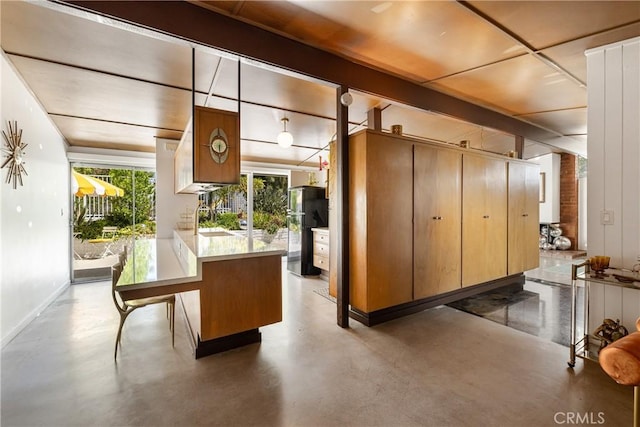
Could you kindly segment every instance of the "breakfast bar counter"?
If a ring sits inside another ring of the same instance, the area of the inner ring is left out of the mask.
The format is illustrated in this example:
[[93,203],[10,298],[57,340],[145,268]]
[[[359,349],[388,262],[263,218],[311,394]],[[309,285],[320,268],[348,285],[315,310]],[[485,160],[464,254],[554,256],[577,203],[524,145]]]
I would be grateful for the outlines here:
[[174,239],[141,239],[135,241],[116,288],[123,298],[130,299],[161,295],[176,294],[185,314],[197,358],[262,340],[258,327],[282,321],[282,307],[281,250],[262,242],[217,229],[208,229],[197,234],[185,231],[174,231]]

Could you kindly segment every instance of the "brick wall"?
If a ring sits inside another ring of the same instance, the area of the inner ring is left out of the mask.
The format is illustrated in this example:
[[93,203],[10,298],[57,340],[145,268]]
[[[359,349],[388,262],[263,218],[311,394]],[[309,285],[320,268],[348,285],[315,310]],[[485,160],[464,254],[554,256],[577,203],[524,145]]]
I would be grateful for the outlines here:
[[571,250],[577,249],[578,217],[578,188],[577,165],[577,160],[575,155],[563,153],[561,155],[560,178],[560,226],[563,232],[563,235],[569,238],[571,242]]

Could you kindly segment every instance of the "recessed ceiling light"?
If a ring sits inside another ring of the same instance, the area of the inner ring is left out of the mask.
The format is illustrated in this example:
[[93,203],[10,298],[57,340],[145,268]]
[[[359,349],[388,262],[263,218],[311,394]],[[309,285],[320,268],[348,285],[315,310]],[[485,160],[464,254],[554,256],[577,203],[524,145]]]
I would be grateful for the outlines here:
[[389,8],[393,5],[392,2],[383,2],[385,3],[381,3],[371,9],[371,11],[378,14],[383,12]]

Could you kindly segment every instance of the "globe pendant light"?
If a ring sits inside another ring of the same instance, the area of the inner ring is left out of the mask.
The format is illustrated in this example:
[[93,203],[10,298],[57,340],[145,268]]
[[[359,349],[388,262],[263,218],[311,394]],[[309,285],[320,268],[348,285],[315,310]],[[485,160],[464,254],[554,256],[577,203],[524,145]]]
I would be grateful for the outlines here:
[[277,142],[281,147],[286,148],[291,147],[291,146],[293,142],[293,138],[292,134],[287,131],[287,124],[289,120],[286,117],[280,120],[283,122],[283,126],[284,130],[278,134],[277,138]]

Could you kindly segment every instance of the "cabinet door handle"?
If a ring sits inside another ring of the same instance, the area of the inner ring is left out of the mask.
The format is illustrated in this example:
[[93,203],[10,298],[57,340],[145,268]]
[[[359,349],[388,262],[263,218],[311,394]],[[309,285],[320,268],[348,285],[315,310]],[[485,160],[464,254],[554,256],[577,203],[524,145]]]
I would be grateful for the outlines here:
[[433,216],[432,219],[435,220],[442,220],[442,217],[440,216]]
[[489,217],[489,215],[484,215],[483,217],[484,219],[488,219]]
[[522,214],[523,217],[527,217],[530,215],[527,213]]

